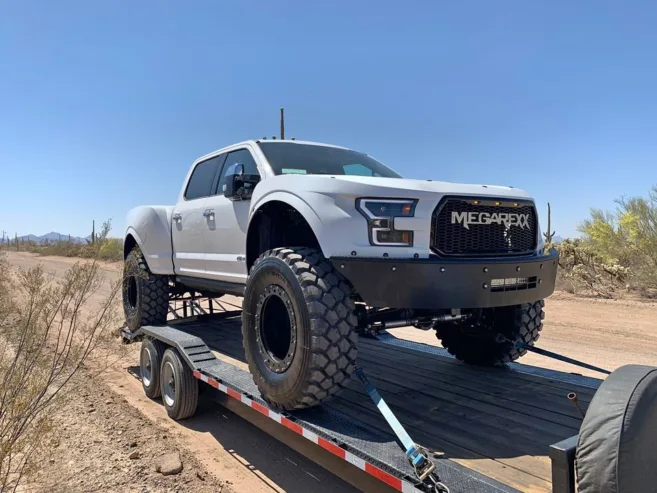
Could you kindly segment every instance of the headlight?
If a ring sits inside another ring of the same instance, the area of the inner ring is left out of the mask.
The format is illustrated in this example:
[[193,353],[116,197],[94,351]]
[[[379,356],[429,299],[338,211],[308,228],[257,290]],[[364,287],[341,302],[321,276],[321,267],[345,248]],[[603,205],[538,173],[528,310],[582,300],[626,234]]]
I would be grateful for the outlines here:
[[413,199],[378,199],[360,198],[356,200],[356,208],[368,220],[369,238],[371,244],[379,246],[413,246],[413,231],[399,231],[394,229],[394,217],[413,217],[414,215],[417,200]]

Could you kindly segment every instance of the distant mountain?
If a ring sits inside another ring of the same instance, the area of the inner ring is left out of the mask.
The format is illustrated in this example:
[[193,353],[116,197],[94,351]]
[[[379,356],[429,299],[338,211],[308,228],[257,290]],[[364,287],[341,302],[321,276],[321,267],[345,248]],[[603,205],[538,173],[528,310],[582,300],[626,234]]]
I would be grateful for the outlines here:
[[[18,240],[24,242],[33,242],[39,244],[47,242],[57,242],[62,241],[69,242],[69,235],[55,232],[51,232],[40,236],[38,236],[31,234],[18,237]],[[70,236],[70,241],[74,243],[86,243],[91,237],[89,236],[85,238],[73,236]],[[14,241],[14,238],[9,238],[8,241]]]

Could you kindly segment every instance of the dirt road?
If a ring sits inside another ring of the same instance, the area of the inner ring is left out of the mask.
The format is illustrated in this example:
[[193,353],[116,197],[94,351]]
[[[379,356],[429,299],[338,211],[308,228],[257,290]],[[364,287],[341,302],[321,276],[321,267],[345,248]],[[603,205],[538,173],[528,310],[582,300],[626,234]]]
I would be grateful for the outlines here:
[[[138,362],[139,345],[129,345],[121,359],[114,361],[81,390],[66,412],[58,448],[63,454],[43,466],[43,491],[65,491],[69,493],[86,493],[92,491],[141,492],[197,492],[212,491],[262,493],[281,492],[348,493],[357,491],[346,483],[237,416],[204,398],[195,417],[178,424],[168,418],[161,404],[146,397],[138,380],[129,374],[128,368]],[[27,253],[8,252],[8,260],[13,266],[27,268],[41,263],[59,280],[76,260],[62,257],[40,257]],[[180,451],[185,467],[180,475],[166,478],[153,471],[157,458],[167,450]],[[117,264],[102,264],[107,281],[117,280],[121,267]],[[141,455],[139,459],[129,460],[129,442],[136,442]],[[93,296],[100,300],[109,293],[109,286],[105,285]]]
[[[556,292],[546,301],[544,327],[536,346],[569,356],[611,371],[625,364],[638,364],[657,365],[657,303],[632,300],[609,300],[577,298],[565,292]],[[535,354],[527,354],[519,361],[525,364],[602,378],[602,374],[563,363]],[[413,341],[439,345],[432,331],[423,332],[413,328],[402,328],[389,331],[396,336]]]
[[[348,485],[229,412],[209,404],[197,416],[181,425],[169,420],[160,404],[145,398],[138,381],[127,372],[127,368],[137,362],[137,347],[129,346],[125,357],[103,372],[98,379],[114,396],[125,400],[125,404],[136,410],[155,431],[168,437],[169,443],[193,458],[196,469],[215,478],[228,489],[253,492],[286,491],[340,492],[353,491]],[[633,363],[657,365],[657,303],[636,301],[579,299],[565,293],[555,293],[546,303],[545,325],[538,346],[612,370],[624,364]],[[58,278],[75,260],[58,257],[37,257],[31,254],[9,252],[9,260],[14,266],[29,267],[40,262]],[[602,375],[529,353],[522,359],[522,363],[598,377]],[[391,330],[395,336],[424,343],[439,345],[432,330],[426,332],[411,328]],[[187,477],[191,483],[179,482],[177,491],[200,491],[197,479]],[[109,279],[117,279],[121,268],[116,264],[107,264],[102,267]],[[103,444],[94,444],[94,448],[102,448],[111,457],[117,455],[110,440]],[[135,474],[135,468],[124,468],[128,474]],[[123,484],[120,476],[114,484]],[[90,491],[83,488],[67,491]],[[134,491],[118,487],[117,491]],[[164,487],[153,491],[169,491]],[[240,301],[236,299],[232,302],[239,306]],[[96,296],[104,296],[102,289]]]

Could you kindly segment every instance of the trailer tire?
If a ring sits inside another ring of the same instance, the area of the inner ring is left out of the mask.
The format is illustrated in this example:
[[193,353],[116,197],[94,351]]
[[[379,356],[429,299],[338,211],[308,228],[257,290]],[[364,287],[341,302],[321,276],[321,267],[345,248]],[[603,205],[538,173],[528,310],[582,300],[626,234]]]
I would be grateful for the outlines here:
[[262,254],[255,262],[249,276],[243,301],[242,324],[243,343],[250,372],[264,399],[275,407],[288,410],[311,407],[327,400],[344,388],[356,368],[357,342],[355,307],[351,295],[351,287],[344,278],[318,250],[304,247],[275,248]]
[[160,341],[148,338],[142,341],[140,356],[140,372],[144,393],[151,399],[155,399],[161,396],[160,377],[161,362],[167,347]]
[[165,325],[167,318],[169,303],[169,284],[167,276],[157,275],[151,273],[140,249],[136,247],[126,257],[124,268],[123,287],[122,291],[124,312],[127,326],[133,332],[145,325]]
[[543,326],[544,312],[544,301],[540,300],[535,302],[512,306],[495,308],[482,310],[480,314],[473,319],[444,326],[436,334],[445,349],[458,359],[470,364],[482,366],[491,366],[502,365],[516,360],[526,354],[527,350],[518,348],[515,343],[519,341],[532,346],[539,337]]
[[578,493],[654,493],[657,482],[657,446],[657,367],[641,365],[625,365],[614,370],[602,383],[592,398],[580,427],[575,459]]
[[167,413],[169,417],[175,420],[180,420],[188,418],[195,414],[198,404],[199,386],[198,381],[193,375],[192,371],[181,359],[177,351],[173,347],[166,350],[162,359],[160,375],[162,400]]

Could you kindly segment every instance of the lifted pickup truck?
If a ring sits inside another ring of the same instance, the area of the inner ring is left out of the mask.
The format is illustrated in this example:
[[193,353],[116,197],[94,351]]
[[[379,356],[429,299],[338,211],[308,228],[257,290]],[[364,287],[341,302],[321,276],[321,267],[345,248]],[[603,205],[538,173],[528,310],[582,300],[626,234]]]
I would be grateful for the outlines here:
[[366,154],[336,146],[309,142],[256,140],[239,143],[199,158],[191,166],[175,206],[141,206],[129,211],[124,245],[126,269],[123,291],[124,309],[129,330],[166,323],[170,298],[190,292],[215,298],[227,293],[243,296],[242,338],[249,369],[263,398],[274,407],[291,410],[317,405],[341,391],[356,369],[359,333],[375,334],[388,328],[412,325],[420,329],[434,329],[443,346],[457,358],[475,365],[499,365],[519,358],[539,336],[544,315],[543,300],[553,292],[557,267],[557,252],[544,252],[535,204],[527,192],[515,188],[406,179]]

